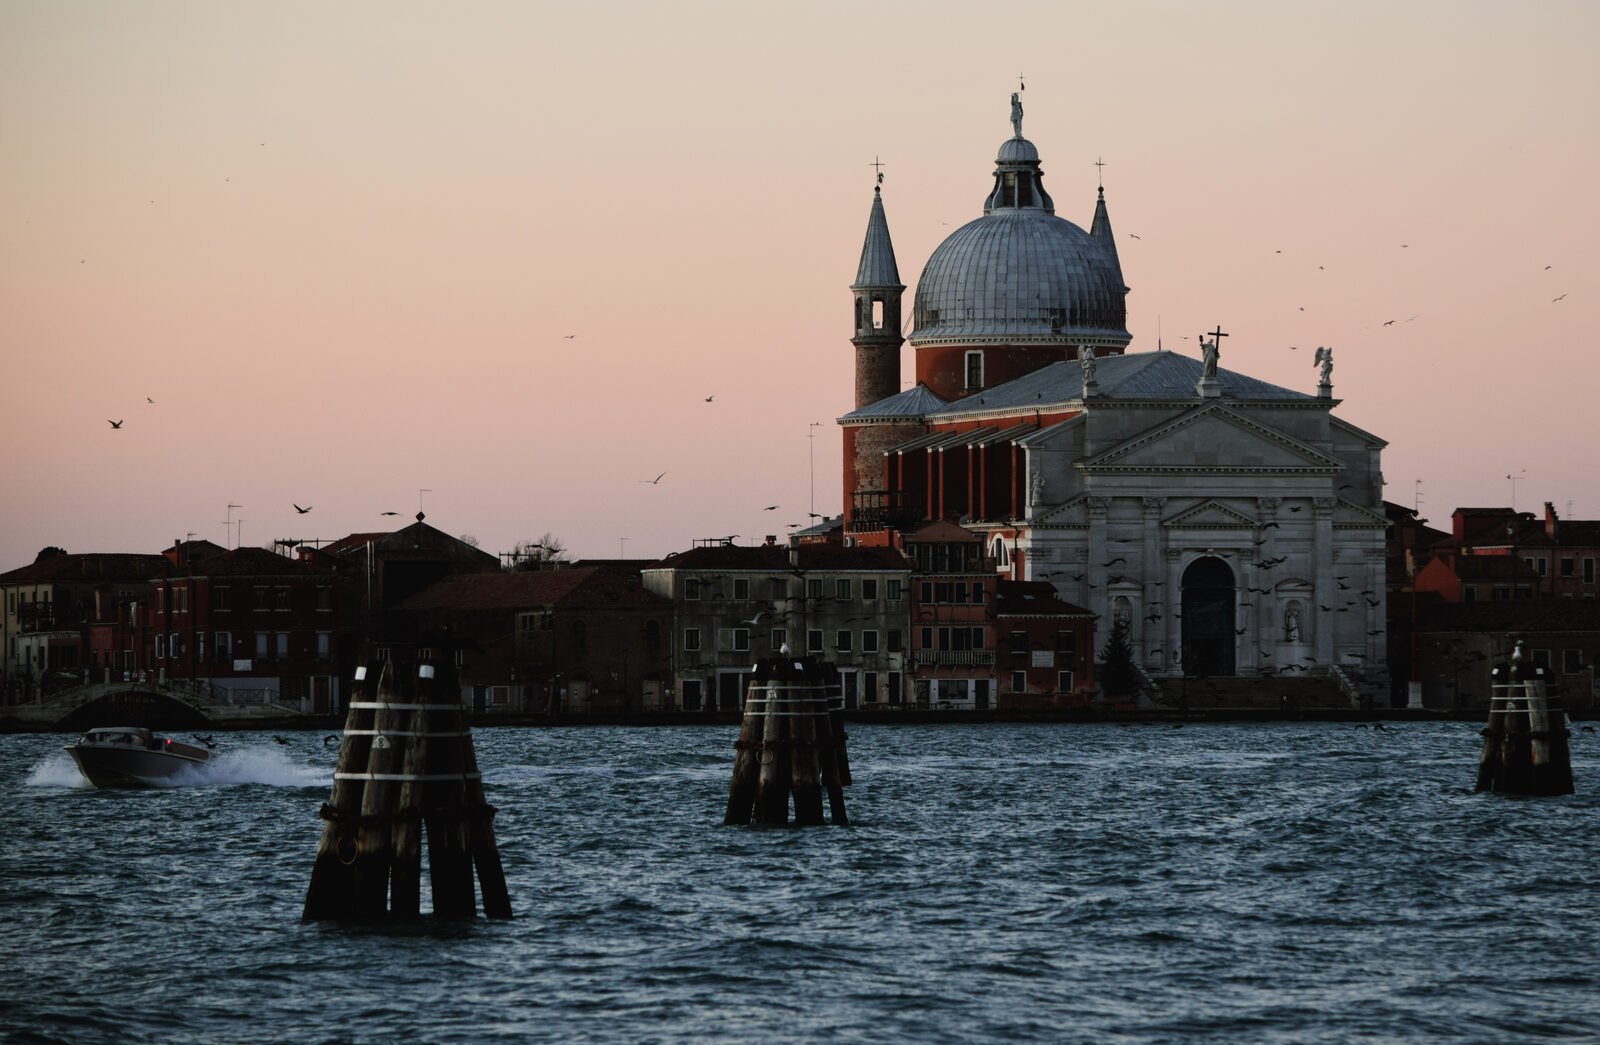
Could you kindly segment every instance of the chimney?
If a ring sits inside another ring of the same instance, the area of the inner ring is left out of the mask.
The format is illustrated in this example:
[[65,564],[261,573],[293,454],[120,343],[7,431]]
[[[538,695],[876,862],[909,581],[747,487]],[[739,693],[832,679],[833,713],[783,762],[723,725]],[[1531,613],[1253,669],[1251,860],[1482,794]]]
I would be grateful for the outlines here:
[[764,543],[768,548],[776,545],[776,535],[766,535]]
[[1545,517],[1545,530],[1547,537],[1553,541],[1557,539],[1559,517],[1551,502],[1546,501],[1544,505]]

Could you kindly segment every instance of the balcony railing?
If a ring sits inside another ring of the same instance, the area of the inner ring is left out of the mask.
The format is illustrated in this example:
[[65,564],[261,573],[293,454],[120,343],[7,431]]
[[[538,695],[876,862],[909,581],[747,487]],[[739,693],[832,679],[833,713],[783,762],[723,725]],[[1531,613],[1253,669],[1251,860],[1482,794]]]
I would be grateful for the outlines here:
[[995,662],[995,650],[916,650],[915,661],[920,666],[992,666]]

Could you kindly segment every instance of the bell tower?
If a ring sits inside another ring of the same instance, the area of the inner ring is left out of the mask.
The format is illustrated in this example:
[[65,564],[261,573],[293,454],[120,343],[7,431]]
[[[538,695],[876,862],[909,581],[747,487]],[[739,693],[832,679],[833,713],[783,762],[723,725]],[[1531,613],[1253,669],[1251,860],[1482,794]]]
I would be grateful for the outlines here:
[[859,408],[899,393],[900,348],[903,343],[901,302],[903,291],[881,199],[882,174],[880,170],[856,278],[851,288],[854,298],[854,333],[851,340],[856,350],[855,408]]

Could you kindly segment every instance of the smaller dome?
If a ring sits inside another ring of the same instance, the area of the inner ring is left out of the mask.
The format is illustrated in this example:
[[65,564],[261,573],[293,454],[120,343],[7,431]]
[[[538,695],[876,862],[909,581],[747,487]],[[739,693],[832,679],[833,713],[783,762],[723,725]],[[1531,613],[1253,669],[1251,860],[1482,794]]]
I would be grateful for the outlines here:
[[1017,136],[1005,140],[999,148],[996,160],[996,164],[1031,163],[1036,163],[1040,160],[1037,148],[1027,139]]

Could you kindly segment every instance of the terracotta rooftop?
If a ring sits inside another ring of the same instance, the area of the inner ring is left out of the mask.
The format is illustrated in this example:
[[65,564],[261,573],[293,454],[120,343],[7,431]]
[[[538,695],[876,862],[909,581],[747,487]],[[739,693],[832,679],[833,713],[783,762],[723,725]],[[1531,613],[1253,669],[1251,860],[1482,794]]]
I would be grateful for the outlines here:
[[655,604],[670,608],[670,601],[645,590],[632,570],[596,566],[557,569],[465,574],[443,579],[401,602],[401,608],[411,610],[518,610],[539,607],[584,604]]

